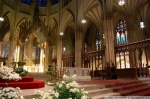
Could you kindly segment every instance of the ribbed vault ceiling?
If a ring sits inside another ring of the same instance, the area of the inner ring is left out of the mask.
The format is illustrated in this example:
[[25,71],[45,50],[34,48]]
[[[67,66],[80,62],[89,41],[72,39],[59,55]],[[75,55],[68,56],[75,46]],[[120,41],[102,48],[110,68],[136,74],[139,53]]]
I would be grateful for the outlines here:
[[[148,2],[148,0],[124,0],[126,1],[125,5],[122,6],[118,5],[118,0],[84,0],[84,4],[83,9],[85,11],[84,14],[85,14],[87,19],[90,20],[88,24],[88,21],[87,21],[85,29],[86,29],[91,26],[90,25],[94,23],[95,25],[98,29],[102,29],[103,23],[103,18],[104,10],[102,4],[103,4],[102,1],[105,1],[106,5],[105,4],[106,8],[105,10],[108,14],[109,13],[113,12],[113,20],[114,22],[118,20],[118,19],[122,17],[122,18],[135,17],[139,16],[139,12],[144,20],[148,22],[149,19],[150,21],[150,4],[146,2]],[[63,19],[60,23],[62,24],[60,28],[61,31],[65,31],[66,35],[69,33],[72,39],[75,35],[74,34],[75,28],[74,15],[69,12],[70,11],[66,11],[62,13],[61,18]],[[10,30],[9,21],[7,17],[5,17],[5,21],[4,22],[0,22],[0,40],[5,37],[6,40],[5,41],[9,40],[9,38],[8,31]],[[49,36],[53,37],[51,38],[52,42],[56,44],[56,38],[58,35],[58,23],[54,20],[53,20],[49,22]],[[42,36],[46,36],[41,33],[41,32],[38,34],[40,38],[40,33],[41,35]],[[43,37],[40,39],[44,39],[42,41],[47,37]],[[69,41],[68,35],[67,37]],[[24,26],[26,25],[21,24]],[[8,33],[7,34],[7,35],[4,34]],[[64,29],[66,30],[63,30]]]

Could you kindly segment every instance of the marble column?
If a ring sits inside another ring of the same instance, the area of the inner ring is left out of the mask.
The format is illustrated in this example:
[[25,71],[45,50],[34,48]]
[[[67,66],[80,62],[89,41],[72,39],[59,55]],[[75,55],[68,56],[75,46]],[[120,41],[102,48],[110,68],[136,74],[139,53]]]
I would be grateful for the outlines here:
[[105,45],[106,47],[105,52],[106,62],[111,63],[109,64],[114,63],[115,63],[115,59],[114,44],[114,37],[113,22],[112,17],[109,17],[105,19],[104,22],[104,27],[105,41]]
[[82,32],[76,31],[75,36],[75,67],[82,67]]

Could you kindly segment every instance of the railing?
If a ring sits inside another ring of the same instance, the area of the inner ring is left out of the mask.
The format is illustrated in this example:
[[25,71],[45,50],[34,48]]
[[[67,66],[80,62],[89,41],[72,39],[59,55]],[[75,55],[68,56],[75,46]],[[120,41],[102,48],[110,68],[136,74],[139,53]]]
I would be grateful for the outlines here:
[[115,48],[115,52],[127,51],[136,50],[134,49],[139,49],[143,48],[148,47],[150,46],[150,39],[146,39],[141,41],[140,41],[126,44],[117,46],[116,44]]
[[[98,66],[100,64],[100,60],[101,60],[104,54],[104,50],[98,50],[100,51],[95,51],[83,53],[82,56],[82,61],[81,59],[82,63],[82,66],[80,67],[85,68],[92,68],[90,69],[95,68],[97,68],[94,66]],[[74,67],[75,65],[74,64],[75,60],[75,56],[73,55],[71,56],[63,57],[62,61],[63,59],[63,67]],[[102,67],[101,68],[102,70]]]

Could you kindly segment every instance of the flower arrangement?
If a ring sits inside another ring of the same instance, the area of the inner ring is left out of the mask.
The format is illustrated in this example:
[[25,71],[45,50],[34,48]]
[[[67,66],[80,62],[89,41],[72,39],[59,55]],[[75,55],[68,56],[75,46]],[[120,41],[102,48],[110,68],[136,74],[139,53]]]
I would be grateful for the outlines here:
[[52,81],[56,81],[57,79],[57,65],[49,65],[48,68],[48,70],[44,72],[49,75],[50,75],[50,79],[48,80]]
[[51,91],[46,92],[38,90],[35,90],[35,98],[33,99],[92,99],[86,94],[88,93],[84,91],[84,89],[79,90],[81,89],[78,88],[78,83],[72,79],[76,76],[74,74],[71,79],[67,80],[66,79],[66,77],[69,77],[65,75],[63,77],[65,80],[57,83],[56,86],[55,85],[53,91],[49,90]]
[[19,87],[15,88],[11,87],[8,87],[8,80],[15,80],[16,81],[21,79],[22,78],[18,75],[20,74],[15,73],[12,68],[10,68],[6,66],[2,66],[1,68],[0,66],[0,77],[5,80],[6,80],[6,87],[0,87],[0,99],[23,99],[23,96],[20,96],[21,91]]
[[7,87],[3,88],[1,86],[0,91],[0,99],[23,99],[23,96],[20,96],[21,91],[19,87],[15,88],[11,87]]
[[9,80],[13,80],[17,81],[21,79],[22,78],[18,75],[20,74],[15,73],[12,68],[6,67],[8,66],[2,66],[4,67],[0,67],[0,77],[2,77],[2,79]]

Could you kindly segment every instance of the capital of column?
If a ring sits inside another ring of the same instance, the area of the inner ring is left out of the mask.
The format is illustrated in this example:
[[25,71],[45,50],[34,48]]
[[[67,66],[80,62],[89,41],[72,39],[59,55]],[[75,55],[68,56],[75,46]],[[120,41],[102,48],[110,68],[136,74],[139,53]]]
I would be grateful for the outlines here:
[[39,48],[44,49],[46,47],[46,43],[41,43],[40,45],[39,43]]

